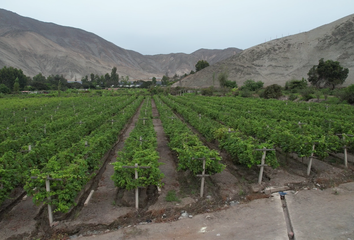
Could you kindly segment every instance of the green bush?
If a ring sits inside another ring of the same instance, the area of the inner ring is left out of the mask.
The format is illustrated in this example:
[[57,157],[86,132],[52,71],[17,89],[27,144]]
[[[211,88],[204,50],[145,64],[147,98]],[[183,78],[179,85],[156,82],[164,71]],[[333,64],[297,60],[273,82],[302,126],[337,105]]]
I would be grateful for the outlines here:
[[234,81],[228,80],[228,74],[227,72],[223,72],[218,75],[218,80],[220,84],[221,87],[232,88],[237,88],[237,83]]
[[277,84],[272,84],[274,85],[271,85],[265,88],[264,93],[264,98],[269,99],[269,98],[273,98],[277,99],[282,96],[282,88],[281,86]]
[[246,89],[250,91],[255,91],[262,88],[264,84],[264,82],[260,81],[256,82],[253,80],[247,80],[243,83],[243,87],[242,85],[241,90],[245,90]]
[[344,89],[336,89],[338,90],[334,91],[334,95],[340,99],[341,101],[345,101],[350,104],[354,104],[354,84]]
[[314,89],[309,87],[307,88],[305,88],[300,91],[300,93],[302,97],[303,100],[306,101],[310,100],[311,99],[315,97],[311,94],[315,93]]
[[354,104],[354,84],[350,85],[346,90],[346,99],[349,104]]
[[284,89],[287,90],[292,90],[290,91],[294,93],[297,92],[297,90],[303,89],[307,87],[307,80],[303,78],[301,79],[303,80],[296,80],[294,79],[286,82],[285,85]]
[[251,91],[247,89],[242,89],[244,90],[240,91],[240,96],[246,98],[253,96],[252,95]]
[[328,97],[331,93],[331,90],[329,88],[325,88],[320,91],[323,93],[325,99],[326,101]]
[[167,202],[181,202],[181,201],[177,196],[175,190],[171,190],[169,191],[168,192],[166,196],[165,199]]
[[211,86],[212,87],[204,88],[201,90],[201,94],[205,96],[212,96],[214,93],[214,88]]
[[238,87],[236,82],[234,81],[227,80],[225,83],[225,87],[230,88],[237,88]]
[[289,101],[293,101],[297,99],[297,95],[293,94],[290,94],[288,98]]
[[257,95],[258,94],[260,98],[265,98],[264,95],[265,89],[260,89],[257,91]]
[[322,92],[320,91],[315,91],[315,95],[317,99],[317,101],[319,101],[322,94]]

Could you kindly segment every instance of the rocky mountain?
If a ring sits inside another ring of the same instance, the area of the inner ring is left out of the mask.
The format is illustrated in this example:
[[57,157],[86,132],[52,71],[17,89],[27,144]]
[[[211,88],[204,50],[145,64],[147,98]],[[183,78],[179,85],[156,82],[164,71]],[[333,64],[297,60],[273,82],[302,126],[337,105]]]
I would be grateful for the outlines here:
[[229,80],[236,81],[239,87],[244,81],[251,79],[257,81],[263,81],[265,86],[273,84],[278,84],[284,86],[285,82],[294,79],[308,78],[307,73],[312,66],[318,64],[319,59],[323,58],[326,60],[330,59],[340,62],[341,66],[349,68],[349,75],[343,86],[354,84],[354,14],[317,28],[310,31],[273,40],[247,49],[238,54],[219,62],[183,79],[173,86],[198,87],[219,86],[217,79],[217,75],[222,72],[227,72],[229,76]]
[[228,58],[232,56],[241,52],[242,50],[235,48],[229,48],[222,50],[218,50],[200,49],[190,54],[179,53],[173,54],[162,54],[158,55],[148,56],[152,61],[158,63],[158,69],[162,72],[168,69],[168,75],[173,77],[174,73],[180,76],[185,74],[185,73],[189,74],[191,70],[195,70],[195,64],[200,60],[205,60],[211,65],[212,65],[220,61]]
[[175,74],[181,75],[195,69],[195,65],[199,59],[207,60],[211,64],[229,57],[241,51],[240,49],[235,48],[231,48],[223,50],[210,50],[202,49],[190,54],[176,53],[178,54],[143,55],[137,52],[121,48],[92,33],[76,28],[60,26],[53,23],[44,23],[31,18],[23,17],[17,14],[6,10],[0,9],[0,69],[4,66],[19,68],[28,76],[33,76],[41,73],[46,76],[60,74],[69,80],[80,79],[84,76],[92,73],[101,75],[106,73],[110,73],[113,67],[117,67],[117,71],[119,75],[128,76],[132,79],[147,79],[153,77],[161,77],[167,73],[171,76]]

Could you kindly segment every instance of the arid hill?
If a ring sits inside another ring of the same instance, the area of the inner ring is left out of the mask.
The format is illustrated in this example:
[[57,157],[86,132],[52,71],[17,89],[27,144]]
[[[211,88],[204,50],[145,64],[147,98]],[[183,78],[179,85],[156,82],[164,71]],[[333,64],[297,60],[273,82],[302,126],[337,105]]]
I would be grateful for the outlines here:
[[117,46],[92,33],[79,29],[61,26],[51,23],[44,23],[31,18],[23,17],[17,14],[0,8],[0,69],[4,66],[19,68],[23,70],[26,75],[33,76],[41,73],[46,76],[53,74],[57,74],[62,75],[69,80],[79,79],[83,76],[88,75],[92,73],[101,75],[106,73],[110,73],[113,67],[117,67],[117,71],[119,75],[128,76],[132,79],[140,79],[145,80],[154,76],[161,77],[167,73],[171,76],[175,74],[182,75],[196,69],[195,65],[199,59],[207,60],[211,64],[229,57],[241,51],[240,49],[235,48],[231,48],[223,50],[199,50],[191,54],[186,54],[180,53],[176,54],[144,55],[134,51],[124,49]]
[[273,84],[278,84],[283,86],[287,80],[307,78],[307,73],[312,66],[318,64],[319,59],[323,58],[326,60],[330,59],[340,62],[341,66],[349,68],[349,75],[343,86],[354,84],[354,14],[331,23],[306,32],[273,40],[250,48],[245,50],[240,53],[206,68],[174,84],[174,86],[197,87],[220,86],[216,76],[223,71],[229,73],[229,80],[236,81],[240,87],[244,81],[251,79],[257,81],[263,81],[266,86]]

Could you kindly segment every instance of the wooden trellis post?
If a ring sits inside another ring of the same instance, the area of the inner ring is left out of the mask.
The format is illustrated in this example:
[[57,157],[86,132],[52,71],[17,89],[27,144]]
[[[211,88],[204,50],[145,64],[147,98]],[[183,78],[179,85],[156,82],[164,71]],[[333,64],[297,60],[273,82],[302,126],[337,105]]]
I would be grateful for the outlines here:
[[275,151],[275,149],[266,149],[265,147],[262,149],[256,149],[256,151],[263,151],[262,159],[261,160],[261,164],[256,166],[260,167],[260,171],[258,180],[258,184],[261,184],[262,182],[264,167],[264,166],[268,166],[269,165],[265,164],[266,152],[269,151]]
[[77,123],[77,124],[81,125],[85,123],[81,121]]
[[145,125],[145,120],[148,120],[148,118],[140,118],[140,120],[143,120],[143,125]]
[[312,147],[312,151],[309,161],[307,171],[307,176],[309,176],[311,171],[311,169],[313,158],[315,147],[315,142]]
[[30,152],[32,149],[31,145],[28,145],[28,150],[24,150],[20,151],[23,153],[26,152]]
[[[199,174],[195,176],[203,178],[201,180],[200,198],[201,196],[202,198],[204,193],[205,177],[209,177],[210,175],[205,174],[205,169],[206,161],[205,157],[203,158],[191,158],[194,160],[202,160],[203,162],[203,167],[202,174]],[[209,158],[212,159],[216,159],[214,158]]]
[[[344,145],[344,163],[346,168],[348,168],[347,152],[347,147],[348,146]],[[342,136],[343,141],[345,141],[345,136],[353,137],[353,135],[341,134],[335,134],[338,136]]]
[[[48,195],[47,200],[48,198],[48,202],[52,201],[51,200],[50,193],[50,183],[51,179],[53,181],[62,181],[62,179],[57,179],[51,178],[48,176],[47,175],[46,182],[46,190]],[[48,203],[48,211],[49,223],[51,227],[53,223],[53,217],[51,205]],[[36,179],[39,177],[33,176],[32,175],[31,179]]]
[[112,126],[115,121],[116,123],[116,121],[112,119],[112,120],[107,121],[112,123]]
[[143,140],[142,136],[141,135],[137,141],[140,141],[140,145],[142,145],[142,142],[146,140]]
[[298,124],[300,129],[303,128],[300,126],[305,125],[307,124],[305,123],[301,123],[300,121],[296,124]]
[[228,127],[228,133],[232,133],[236,131],[231,131],[230,127],[229,129]]
[[334,121],[330,119],[326,120],[328,119],[325,119],[326,122],[329,122],[329,130],[331,127],[331,122],[332,122]]
[[[136,162],[134,166],[122,166],[122,168],[134,168],[135,170],[135,178],[137,181],[138,177],[138,174],[137,169],[140,168],[147,169],[151,167],[149,166],[138,166],[138,165]],[[138,211],[139,205],[139,197],[138,188],[139,188],[138,186],[135,190],[135,207]]]

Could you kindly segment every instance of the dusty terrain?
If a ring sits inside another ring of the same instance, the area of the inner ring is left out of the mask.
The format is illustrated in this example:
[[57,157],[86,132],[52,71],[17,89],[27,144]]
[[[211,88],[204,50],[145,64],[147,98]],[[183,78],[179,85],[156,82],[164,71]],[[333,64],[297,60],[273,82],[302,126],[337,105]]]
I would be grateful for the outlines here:
[[[23,200],[0,218],[0,239],[30,239],[35,238],[50,239],[87,238],[106,239],[202,239],[263,239],[286,239],[291,229],[286,223],[284,204],[276,192],[286,190],[290,215],[294,232],[299,235],[299,239],[336,239],[332,237],[307,238],[309,221],[315,218],[330,231],[329,220],[334,221],[338,218],[348,219],[353,217],[348,202],[353,201],[354,191],[352,185],[339,185],[353,180],[353,157],[349,158],[349,168],[345,169],[340,155],[330,158],[325,161],[313,160],[313,166],[310,176],[306,176],[307,163],[308,159],[297,159],[296,156],[277,154],[281,167],[277,169],[266,168],[261,186],[257,184],[259,171],[257,167],[249,169],[233,163],[225,152],[219,150],[216,143],[205,142],[209,147],[220,151],[227,168],[222,173],[216,174],[206,180],[204,197],[200,198],[200,179],[193,177],[187,172],[176,172],[177,158],[168,146],[168,139],[165,134],[154,102],[152,102],[154,127],[157,134],[158,150],[160,154],[160,161],[165,163],[159,167],[165,175],[164,185],[159,191],[154,187],[140,190],[141,200],[144,204],[136,212],[133,192],[117,190],[110,178],[114,170],[110,163],[116,160],[116,153],[123,148],[125,141],[139,117],[137,113],[120,136],[120,140],[115,146],[113,153],[108,159],[101,176],[93,187],[95,191],[88,205],[79,204],[76,211],[64,220],[57,221],[53,227],[49,227],[46,206],[34,206],[30,197]],[[335,236],[352,236],[347,225],[341,220],[332,231]],[[171,202],[165,201],[169,191],[175,191],[177,200]],[[326,234],[326,230],[315,230]],[[307,216],[313,210],[313,216]],[[306,204],[303,209],[301,204]]]
[[280,37],[252,47],[245,50],[241,53],[219,62],[194,74],[193,74],[174,84],[173,86],[194,87],[199,87],[220,86],[216,75],[214,80],[214,74],[218,74],[224,72],[228,73],[228,80],[236,81],[239,87],[245,81],[250,79],[264,82],[264,86],[275,84],[284,86],[285,82],[294,79],[300,80],[303,78],[308,78],[307,74],[312,67],[317,64],[320,59],[339,61],[342,67],[349,68],[349,75],[343,86],[347,86],[354,83],[354,14],[348,16],[331,23],[321,26],[310,31],[288,36]]
[[211,64],[227,58],[242,51],[236,48],[230,48],[219,50],[200,49],[190,54],[178,53],[151,55],[144,55],[135,51],[124,49],[92,33],[77,28],[60,26],[52,23],[47,23],[21,16],[6,10],[0,9],[0,53],[2,57],[0,60],[0,68],[7,66],[22,69],[25,74],[32,77],[41,72],[44,76],[55,75],[62,75],[68,80],[81,80],[81,78],[92,73],[97,74],[100,76],[111,72],[113,67],[117,67],[117,73],[121,76],[129,76],[131,80],[147,80],[153,77],[161,77],[167,73],[171,77],[177,74],[181,76],[195,69],[195,64],[201,59],[206,60]]

